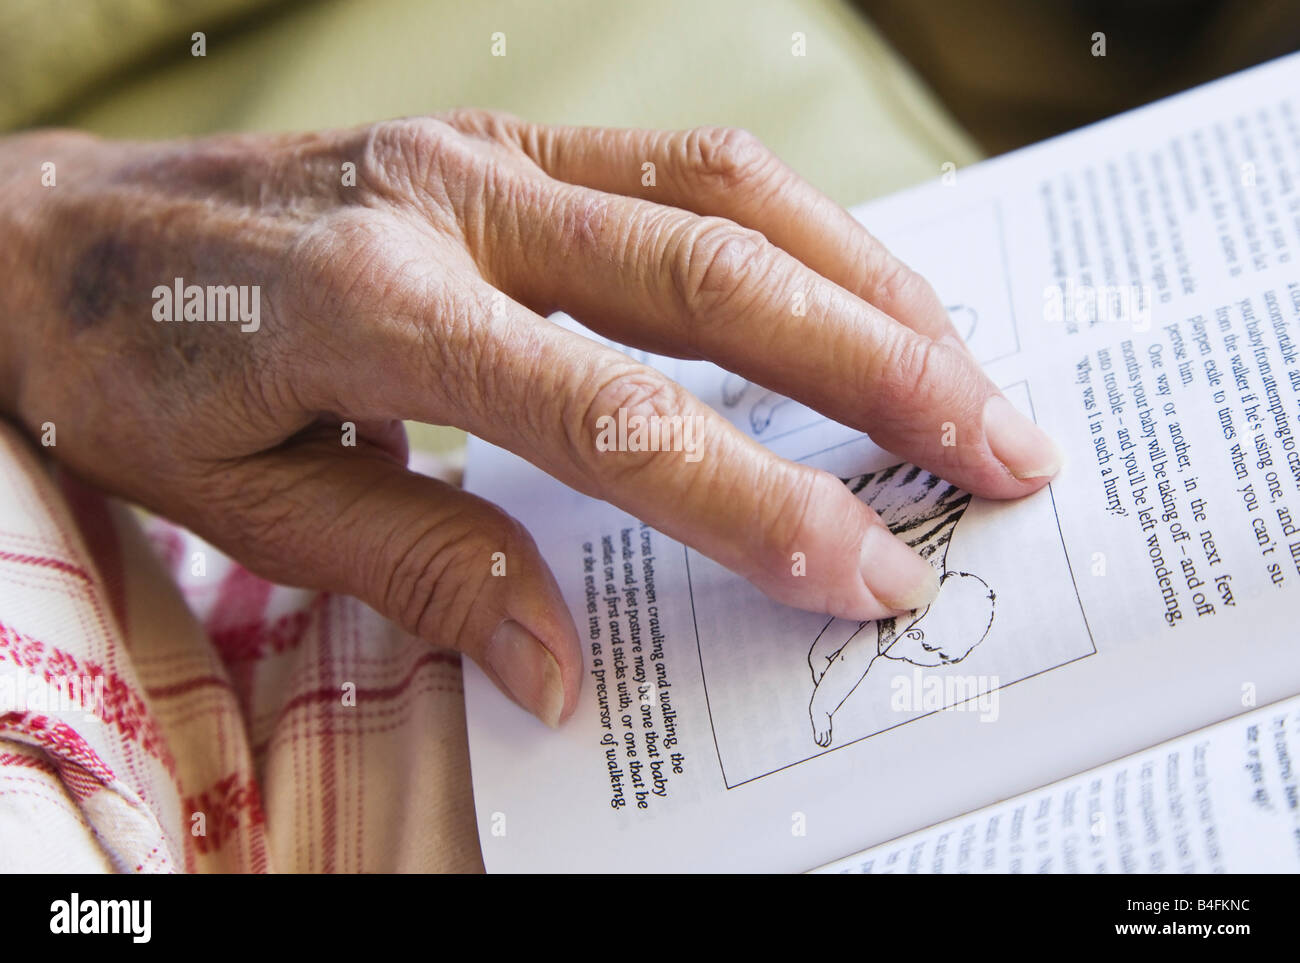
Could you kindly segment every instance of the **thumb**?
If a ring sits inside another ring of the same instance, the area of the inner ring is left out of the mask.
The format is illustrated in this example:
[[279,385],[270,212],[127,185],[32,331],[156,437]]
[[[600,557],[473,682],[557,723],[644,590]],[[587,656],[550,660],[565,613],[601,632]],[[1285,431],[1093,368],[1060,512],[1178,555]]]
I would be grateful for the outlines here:
[[508,696],[554,728],[576,708],[582,669],[581,649],[574,624],[553,576],[526,530],[497,506],[437,480],[413,473],[397,462],[392,452],[367,442],[340,450],[338,442],[319,436],[245,459],[223,472],[219,493],[211,494],[195,530],[255,572],[274,581],[355,595],[412,634],[469,655]]

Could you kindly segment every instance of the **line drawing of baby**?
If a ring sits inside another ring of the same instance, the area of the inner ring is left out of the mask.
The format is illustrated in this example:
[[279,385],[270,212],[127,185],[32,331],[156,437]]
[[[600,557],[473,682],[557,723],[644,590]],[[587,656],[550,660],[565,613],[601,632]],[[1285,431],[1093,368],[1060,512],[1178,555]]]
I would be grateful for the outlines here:
[[904,464],[841,480],[878,513],[886,525],[939,571],[940,593],[929,606],[904,616],[865,623],[832,618],[813,641],[807,657],[814,687],[809,707],[814,742],[823,748],[831,746],[833,716],[880,657],[924,667],[937,667],[962,662],[987,636],[994,622],[996,595],[978,575],[947,569],[947,554],[952,535],[970,503],[971,496],[918,467]]

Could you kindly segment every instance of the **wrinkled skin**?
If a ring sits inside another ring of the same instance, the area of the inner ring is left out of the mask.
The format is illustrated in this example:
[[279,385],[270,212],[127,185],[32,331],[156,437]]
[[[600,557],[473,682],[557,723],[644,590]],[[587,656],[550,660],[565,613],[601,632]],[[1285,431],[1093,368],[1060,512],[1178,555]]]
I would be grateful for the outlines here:
[[[662,132],[537,127],[498,113],[460,111],[325,133],[227,136],[163,143],[109,142],[70,132],[35,132],[0,142],[0,409],[35,439],[53,422],[58,443],[48,452],[88,481],[182,523],[261,575],[283,582],[354,594],[424,639],[462,649],[523,706],[553,725],[574,711],[582,668],[579,639],[546,563],[521,525],[482,499],[407,471],[402,418],[458,426],[520,454],[576,489],[612,502],[729,566],[779,601],[847,618],[870,619],[924,605],[935,593],[934,573],[831,475],[772,456],[659,373],[544,319],[560,308],[620,342],[680,357],[705,358],[869,433],[881,445],[982,496],[1015,497],[1042,487],[1059,462],[1049,441],[1026,421],[984,422],[1001,397],[966,352],[934,292],[834,204],[801,181],[749,135],[728,129]],[[261,326],[154,321],[153,289],[178,277],[197,285],[258,285]],[[595,446],[597,418],[626,407],[630,414],[703,416],[702,459],[691,464],[678,452],[603,452]],[[357,446],[342,445],[342,422],[356,423]],[[506,553],[507,577],[491,575],[495,552]],[[40,186],[44,162],[55,163],[56,186]],[[806,575],[792,574],[793,554],[806,558]],[[955,425],[957,445],[943,445],[944,425]],[[655,163],[655,184],[643,184],[645,162]]]

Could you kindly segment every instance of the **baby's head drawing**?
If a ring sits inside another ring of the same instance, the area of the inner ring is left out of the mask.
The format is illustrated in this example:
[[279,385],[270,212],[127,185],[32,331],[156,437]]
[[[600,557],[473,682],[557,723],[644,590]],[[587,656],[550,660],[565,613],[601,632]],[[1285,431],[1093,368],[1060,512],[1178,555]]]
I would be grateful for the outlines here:
[[940,578],[940,593],[927,608],[915,612],[908,622],[905,617],[881,623],[880,654],[922,666],[940,666],[962,661],[988,634],[994,615],[995,595],[981,578],[970,573],[946,572]]

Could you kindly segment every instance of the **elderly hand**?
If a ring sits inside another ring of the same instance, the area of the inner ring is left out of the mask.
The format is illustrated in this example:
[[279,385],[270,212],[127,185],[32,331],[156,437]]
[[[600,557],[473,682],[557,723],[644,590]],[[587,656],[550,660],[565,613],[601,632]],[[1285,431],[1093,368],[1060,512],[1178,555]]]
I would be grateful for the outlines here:
[[[56,458],[93,483],[178,521],[268,579],[355,594],[420,637],[464,651],[521,704],[553,726],[574,711],[583,667],[579,639],[555,582],[528,533],[493,504],[407,470],[402,418],[457,426],[519,454],[579,491],[608,500],[744,575],[775,600],[860,621],[926,605],[937,590],[936,574],[833,476],[771,455],[662,374],[544,319],[561,308],[613,340],[660,353],[709,360],[869,434],[882,446],[981,496],[1014,497],[1039,489],[1060,465],[1055,446],[1001,396],[964,349],[935,293],[855,222],[743,132],[714,128],[681,133],[540,127],[492,112],[459,111],[338,132],[231,136],[163,143],[108,142],[71,132],[36,132],[0,141],[0,410],[38,437],[53,423]],[[606,451],[597,441],[601,416],[699,417],[698,461],[672,451]],[[229,304],[220,288],[244,286],[244,320],[185,320],[190,286],[220,289],[196,311]],[[491,576],[495,552],[507,555],[507,578]],[[357,425],[356,447],[343,445],[343,422]],[[793,575],[794,552],[806,558],[806,576]]]

